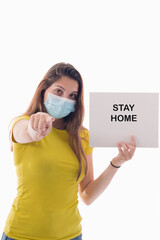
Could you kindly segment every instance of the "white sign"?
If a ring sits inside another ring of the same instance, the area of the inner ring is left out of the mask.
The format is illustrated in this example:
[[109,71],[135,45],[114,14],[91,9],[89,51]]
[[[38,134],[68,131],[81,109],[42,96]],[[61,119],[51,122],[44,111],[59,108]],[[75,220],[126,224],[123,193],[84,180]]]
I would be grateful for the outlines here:
[[97,92],[90,92],[90,119],[89,126],[90,136],[89,145],[92,147],[117,147],[117,143],[121,141],[131,142],[130,137],[132,134],[135,138],[137,147],[158,147],[158,139],[159,107],[159,93],[119,93]]

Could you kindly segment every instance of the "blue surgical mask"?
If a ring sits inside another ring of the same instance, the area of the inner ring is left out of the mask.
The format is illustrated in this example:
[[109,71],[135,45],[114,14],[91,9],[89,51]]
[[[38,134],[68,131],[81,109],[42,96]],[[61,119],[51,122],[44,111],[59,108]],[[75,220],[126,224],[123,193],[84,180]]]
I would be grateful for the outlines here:
[[46,108],[47,112],[56,119],[62,118],[70,114],[70,113],[75,111],[75,107],[76,101],[74,100],[69,99],[58,96],[51,93],[48,93],[48,96],[46,102],[44,103]]

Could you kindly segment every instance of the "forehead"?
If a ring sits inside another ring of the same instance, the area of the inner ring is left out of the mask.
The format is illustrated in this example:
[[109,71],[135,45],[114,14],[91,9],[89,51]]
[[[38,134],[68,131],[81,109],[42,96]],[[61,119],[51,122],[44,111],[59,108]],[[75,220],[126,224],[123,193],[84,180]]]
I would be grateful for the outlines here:
[[62,86],[63,88],[72,90],[73,91],[78,91],[78,89],[79,85],[77,81],[71,78],[64,76],[62,76],[62,77],[52,84],[50,87],[56,87],[58,84],[58,86]]

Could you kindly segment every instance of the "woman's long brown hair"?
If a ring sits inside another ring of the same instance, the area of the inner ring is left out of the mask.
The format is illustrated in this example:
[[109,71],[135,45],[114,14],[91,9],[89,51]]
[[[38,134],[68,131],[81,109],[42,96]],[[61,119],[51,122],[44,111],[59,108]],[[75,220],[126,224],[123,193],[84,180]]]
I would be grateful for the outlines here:
[[[81,140],[82,139],[80,135],[81,130],[85,129],[82,124],[83,123],[84,115],[84,100],[83,83],[82,78],[80,74],[71,64],[62,62],[54,65],[49,69],[39,84],[36,90],[32,100],[28,108],[24,114],[21,115],[26,115],[30,116],[38,112],[46,112],[47,114],[47,111],[44,104],[44,94],[45,90],[49,87],[55,82],[59,80],[62,76],[66,76],[78,82],[79,87],[78,90],[78,95],[76,100],[76,104],[75,111],[69,114],[68,116],[64,117],[65,128],[67,131],[69,135],[69,143],[72,149],[76,155],[78,159],[80,165],[78,174],[77,178],[77,182],[80,176],[82,168],[82,156],[85,160],[85,176],[86,174],[88,169],[86,156],[83,149],[82,145]],[[11,139],[11,131],[10,133],[10,141]],[[11,149],[13,150],[13,148],[11,145]],[[85,140],[85,136],[83,139]]]

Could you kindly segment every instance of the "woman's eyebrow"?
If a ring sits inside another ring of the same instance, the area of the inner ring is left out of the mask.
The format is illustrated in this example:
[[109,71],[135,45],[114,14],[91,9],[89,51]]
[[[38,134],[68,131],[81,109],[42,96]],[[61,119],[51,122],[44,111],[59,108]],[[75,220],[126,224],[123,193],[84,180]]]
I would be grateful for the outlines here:
[[65,90],[62,86],[58,85],[54,85],[61,88],[64,90]]
[[71,91],[77,93],[79,92],[77,91]]

